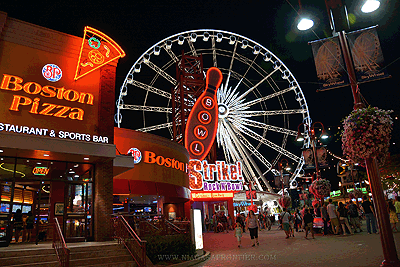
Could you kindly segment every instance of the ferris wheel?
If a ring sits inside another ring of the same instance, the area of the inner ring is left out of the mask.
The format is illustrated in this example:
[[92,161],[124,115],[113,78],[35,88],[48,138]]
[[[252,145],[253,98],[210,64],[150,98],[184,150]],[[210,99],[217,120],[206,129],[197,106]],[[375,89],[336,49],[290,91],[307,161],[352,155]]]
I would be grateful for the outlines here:
[[[216,138],[220,154],[229,164],[241,160],[245,180],[252,183],[261,191],[273,191],[266,178],[270,175],[280,175],[276,168],[280,159],[285,158],[292,164],[291,182],[297,177],[304,163],[300,150],[291,148],[289,143],[296,137],[298,124],[310,124],[311,120],[306,100],[302,91],[294,76],[279,58],[262,45],[246,37],[231,32],[209,29],[202,29],[183,32],[170,36],[153,45],[138,58],[128,73],[120,89],[115,120],[119,127],[129,128],[173,139],[174,135],[172,114],[174,105],[173,94],[179,83],[176,73],[183,56],[202,56],[203,78],[210,67],[216,67],[223,73],[223,81],[217,92],[218,112],[218,128]],[[190,95],[186,98],[189,108],[196,102],[196,95]],[[309,143],[308,135],[305,141]]]

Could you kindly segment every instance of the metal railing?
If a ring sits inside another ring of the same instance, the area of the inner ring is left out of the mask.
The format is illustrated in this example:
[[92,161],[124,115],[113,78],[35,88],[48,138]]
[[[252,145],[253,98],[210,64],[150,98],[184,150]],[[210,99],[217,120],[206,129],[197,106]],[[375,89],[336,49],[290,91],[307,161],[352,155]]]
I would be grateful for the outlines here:
[[57,218],[54,218],[53,235],[53,245],[52,245],[55,250],[57,256],[60,264],[63,267],[69,267],[70,251],[67,247],[65,240],[63,236],[62,231]]
[[131,227],[126,220],[123,215],[112,216],[112,221],[114,229],[114,234],[117,239],[119,244],[123,244],[127,249],[135,261],[139,266],[146,266],[146,241],[140,239],[136,233]]

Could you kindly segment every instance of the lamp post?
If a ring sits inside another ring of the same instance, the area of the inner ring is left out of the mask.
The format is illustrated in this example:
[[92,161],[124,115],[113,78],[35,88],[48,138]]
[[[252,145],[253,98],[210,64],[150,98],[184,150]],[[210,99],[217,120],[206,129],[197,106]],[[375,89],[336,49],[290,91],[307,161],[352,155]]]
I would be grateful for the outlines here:
[[289,167],[289,163],[287,159],[284,158],[280,160],[278,164],[278,169],[280,173],[281,178],[282,192],[282,198],[284,195],[284,187],[283,170],[283,163],[286,162],[286,168],[284,169],[288,169]]
[[300,127],[301,125],[305,125],[309,134],[313,152],[314,161],[316,169],[316,179],[318,180],[321,178],[319,170],[317,155],[316,148],[316,140],[317,140],[315,132],[315,125],[318,124],[322,126],[322,132],[320,138],[322,139],[326,139],[329,137],[326,131],[325,130],[324,125],[320,122],[314,122],[310,127],[310,125],[306,123],[302,123],[298,125],[298,133],[296,139],[296,141],[300,141],[299,142],[304,140],[304,136],[303,135],[300,131]]
[[[384,258],[381,266],[400,266],[400,262],[398,258],[386,205],[380,178],[378,165],[375,157],[372,157],[365,160],[366,167],[373,199],[373,201],[380,228],[380,235]],[[345,30],[349,30],[349,25],[346,7],[342,0],[324,0],[325,2],[330,23],[333,33],[338,35],[339,42],[343,55],[349,79],[354,101],[354,110],[364,107],[361,98],[356,78],[354,65],[350,55],[350,51],[346,36]],[[370,12],[374,9],[366,9],[363,6],[363,12]],[[375,2],[375,7],[379,7],[379,4],[372,0],[368,2]]]

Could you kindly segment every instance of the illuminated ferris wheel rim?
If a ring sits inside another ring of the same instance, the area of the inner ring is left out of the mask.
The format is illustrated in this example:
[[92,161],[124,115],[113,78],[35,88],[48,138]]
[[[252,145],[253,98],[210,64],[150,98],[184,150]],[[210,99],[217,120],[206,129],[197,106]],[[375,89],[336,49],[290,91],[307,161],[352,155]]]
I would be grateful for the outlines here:
[[[139,72],[141,64],[150,61],[153,54],[158,55],[162,49],[166,50],[171,49],[173,43],[178,42],[178,45],[182,45],[187,40],[194,44],[198,38],[206,42],[213,38],[217,38],[216,42],[220,43],[224,39],[229,41],[233,40],[239,44],[247,41],[245,49],[247,47],[253,48],[253,54],[260,54],[264,57],[269,57],[263,61],[270,61],[274,63],[278,62],[279,66],[278,69],[283,73],[284,71],[288,81],[290,76],[291,81],[295,86],[295,92],[302,101],[301,109],[303,109],[303,122],[311,122],[308,109],[308,106],[303,93],[297,81],[294,76],[281,60],[272,52],[257,42],[251,39],[241,35],[227,31],[212,29],[199,29],[197,30],[186,31],[172,35],[156,43],[143,53],[135,62],[128,73],[124,82],[120,90],[120,95],[117,104],[116,122],[118,123],[118,127],[121,127],[122,117],[120,113],[120,107],[123,102],[122,98],[127,94],[127,85],[130,78],[133,79],[134,74],[136,73],[135,68],[139,67]],[[300,156],[299,158],[297,167],[290,181],[292,181],[296,178],[303,166],[303,160]],[[162,67],[169,68],[180,56],[172,53],[176,58],[174,59],[171,55],[170,65],[166,64]],[[218,103],[226,112],[223,117],[224,120],[230,110],[228,107],[223,103]],[[225,74],[229,75],[234,72],[229,68],[221,68]],[[206,50],[209,51],[220,51],[227,52],[227,50],[223,50],[213,47],[213,50]],[[273,166],[269,169],[276,175],[279,173],[277,171]],[[287,134],[284,138],[283,145],[286,145]],[[217,54],[220,56],[227,56],[222,54]],[[185,54],[192,52],[188,50]],[[307,143],[310,140],[306,137]],[[254,89],[257,93],[258,88]],[[257,48],[257,53],[254,52]],[[208,69],[205,66],[204,70]],[[275,88],[271,86],[274,91]],[[245,74],[241,77],[244,78]],[[279,157],[283,155],[281,153]],[[239,60],[239,58],[234,59]],[[261,143],[259,143],[258,148]]]

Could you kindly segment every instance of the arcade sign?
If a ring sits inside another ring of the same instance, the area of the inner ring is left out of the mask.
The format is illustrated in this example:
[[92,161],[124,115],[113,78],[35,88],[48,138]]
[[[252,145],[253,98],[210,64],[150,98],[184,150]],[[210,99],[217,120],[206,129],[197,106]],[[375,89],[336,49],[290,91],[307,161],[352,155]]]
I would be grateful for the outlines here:
[[215,191],[239,191],[243,190],[243,184],[242,163],[239,161],[234,164],[228,164],[224,161],[216,161],[216,164],[210,164],[205,160],[202,161],[194,159],[190,159],[188,167],[189,175],[189,188],[192,190]]

